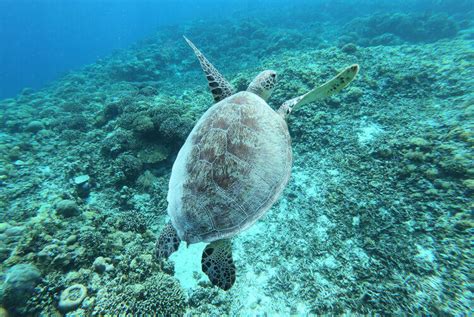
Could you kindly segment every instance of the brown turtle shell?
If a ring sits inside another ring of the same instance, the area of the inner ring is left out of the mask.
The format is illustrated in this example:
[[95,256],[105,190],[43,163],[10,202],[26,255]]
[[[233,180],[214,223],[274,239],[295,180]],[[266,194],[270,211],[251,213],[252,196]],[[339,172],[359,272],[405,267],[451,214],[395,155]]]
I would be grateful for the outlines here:
[[252,225],[272,206],[281,194],[289,179],[292,165],[291,141],[286,122],[277,112],[273,111],[263,99],[250,92],[240,92],[215,104],[199,119],[180,151],[173,166],[168,195],[168,210],[172,223],[181,239],[189,243],[208,242],[231,237]]

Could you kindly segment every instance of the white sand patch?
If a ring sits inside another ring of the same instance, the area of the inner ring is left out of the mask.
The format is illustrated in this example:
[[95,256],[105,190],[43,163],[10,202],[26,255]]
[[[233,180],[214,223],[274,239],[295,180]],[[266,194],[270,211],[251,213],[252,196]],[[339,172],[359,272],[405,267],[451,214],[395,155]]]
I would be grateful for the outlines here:
[[379,125],[374,123],[368,123],[364,122],[359,129],[358,134],[357,132],[358,141],[360,145],[366,145],[374,142],[378,137],[384,133],[384,132],[383,128]]
[[237,279],[234,286],[235,291],[231,306],[231,313],[240,316],[262,316],[266,314],[270,315],[289,314],[289,309],[283,301],[276,301],[274,297],[266,291],[270,280],[277,274],[278,267],[271,267],[262,263],[268,263],[273,255],[271,252],[263,252],[259,254],[259,261],[246,261],[249,255],[259,251],[261,247],[251,248],[247,247],[257,242],[264,244],[269,242],[263,239],[271,240],[273,234],[278,234],[272,224],[265,221],[265,217],[233,240],[234,259],[236,260],[237,274]]
[[326,215],[322,215],[318,217],[317,218],[317,219],[312,232],[314,233],[314,239],[322,243],[328,240],[329,236],[328,231],[336,226],[335,225],[335,224],[329,220],[329,219]]
[[170,261],[174,264],[175,272],[174,276],[178,279],[183,289],[189,294],[198,287],[198,280],[207,278],[201,269],[201,258],[203,250],[207,243],[199,243],[190,245],[186,247],[184,242],[182,242],[178,250],[170,256]]
[[298,188],[304,188],[304,195],[306,199],[313,198],[321,198],[322,193],[320,187],[320,182],[316,181],[315,175],[306,171],[300,170],[295,168],[295,170],[292,174],[290,181],[294,183]]

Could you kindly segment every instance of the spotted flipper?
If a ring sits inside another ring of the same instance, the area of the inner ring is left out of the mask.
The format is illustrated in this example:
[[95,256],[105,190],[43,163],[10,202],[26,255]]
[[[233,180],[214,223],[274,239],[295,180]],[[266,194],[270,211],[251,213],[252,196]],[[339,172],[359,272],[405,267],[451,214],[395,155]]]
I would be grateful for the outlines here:
[[328,97],[340,91],[344,88],[348,86],[358,73],[359,69],[359,65],[355,64],[348,67],[341,72],[329,81],[305,94],[289,100],[287,101],[280,107],[279,112],[284,114],[288,114],[293,108],[321,99]]
[[209,278],[212,284],[226,291],[232,287],[236,278],[236,268],[233,262],[231,246],[231,240],[218,240],[207,245],[203,252],[201,264],[202,264],[202,270]]
[[206,76],[207,81],[215,102],[218,102],[232,95],[234,91],[234,89],[230,84],[205,57],[190,40],[185,37],[184,38],[193,50],[198,59],[203,70]]
[[161,233],[156,243],[155,249],[157,258],[160,259],[166,259],[174,252],[178,249],[180,243],[180,239],[177,234],[176,231],[169,221]]

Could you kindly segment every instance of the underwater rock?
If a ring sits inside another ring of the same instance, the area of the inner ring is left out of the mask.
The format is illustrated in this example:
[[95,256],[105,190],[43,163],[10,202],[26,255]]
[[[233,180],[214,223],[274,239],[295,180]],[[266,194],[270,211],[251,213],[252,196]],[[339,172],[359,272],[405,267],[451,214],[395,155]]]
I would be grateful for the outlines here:
[[58,215],[61,215],[65,217],[72,217],[77,215],[80,214],[80,210],[78,206],[75,201],[67,199],[65,199],[57,203],[56,207],[56,211]]
[[467,190],[472,191],[474,191],[474,179],[468,179],[463,181],[463,184]]
[[347,94],[347,101],[352,102],[358,102],[361,97],[362,97],[364,93],[363,90],[357,87],[352,87],[347,91],[346,96]]
[[131,154],[123,153],[118,156],[114,163],[114,167],[115,171],[114,179],[115,183],[132,182],[139,176],[142,171],[142,162],[138,158]]
[[170,152],[169,148],[166,147],[158,144],[149,144],[151,145],[145,147],[140,151],[139,151],[137,155],[141,162],[147,164],[155,164],[167,159],[168,155],[169,157]]
[[141,114],[143,115],[141,115],[136,116],[133,120],[133,121],[130,126],[126,128],[130,129],[135,132],[141,134],[145,134],[150,132],[154,130],[154,125],[152,120],[149,116]]
[[136,147],[136,143],[135,138],[132,132],[124,129],[119,128],[108,134],[102,142],[102,148],[103,152],[112,156],[116,156],[121,153]]
[[105,258],[101,256],[100,256],[96,258],[93,263],[93,267],[96,272],[101,274],[102,273],[106,272],[113,270],[114,267],[113,264],[109,263],[111,261],[110,258]]
[[13,312],[21,314],[26,312],[26,305],[29,299],[33,294],[36,286],[41,280],[41,273],[33,264],[16,264],[7,271],[2,290],[1,298],[4,306]]
[[69,117],[65,117],[59,118],[56,124],[57,129],[62,130],[86,131],[88,130],[89,122],[88,118],[83,115],[76,114]]
[[110,120],[116,117],[122,113],[123,109],[123,102],[119,101],[115,101],[117,102],[112,102],[107,104],[104,109],[103,112],[104,117],[108,120]]
[[139,94],[145,96],[149,97],[152,96],[156,95],[158,92],[159,91],[155,88],[150,86],[145,86],[147,87],[144,87],[139,90]]
[[27,126],[25,127],[25,131],[34,133],[38,132],[43,129],[44,129],[44,124],[40,121],[35,120],[30,122],[29,122]]
[[89,194],[91,188],[90,179],[89,175],[82,175],[75,177],[73,180],[74,182],[77,195],[82,198],[86,198]]
[[40,263],[44,263],[48,265],[53,261],[53,259],[63,252],[63,250],[58,245],[53,243],[54,244],[49,244],[45,246],[42,250],[37,253],[37,257]]
[[345,44],[341,49],[344,53],[351,54],[357,52],[357,47],[356,45],[352,43],[347,43],[349,44]]
[[75,186],[76,185],[80,185],[85,183],[89,181],[90,179],[91,178],[87,175],[79,175],[81,176],[76,176],[74,179]]
[[80,284],[74,284],[61,292],[61,293],[58,305],[59,310],[63,312],[68,312],[74,310],[79,307],[82,302],[87,296],[87,289],[84,285]]

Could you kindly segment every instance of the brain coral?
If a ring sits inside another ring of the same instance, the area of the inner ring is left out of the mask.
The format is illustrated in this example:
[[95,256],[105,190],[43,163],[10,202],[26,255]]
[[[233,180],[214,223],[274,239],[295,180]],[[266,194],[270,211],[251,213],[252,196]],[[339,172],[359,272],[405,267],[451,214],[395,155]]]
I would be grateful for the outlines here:
[[84,285],[80,284],[75,284],[65,289],[61,294],[59,302],[58,307],[61,311],[65,312],[73,310],[80,306],[80,305],[87,295],[87,289]]
[[173,277],[162,273],[157,273],[147,278],[143,283],[109,286],[100,290],[97,295],[93,314],[102,315],[120,315],[161,316],[182,315],[185,313],[186,305],[184,293],[179,284]]

